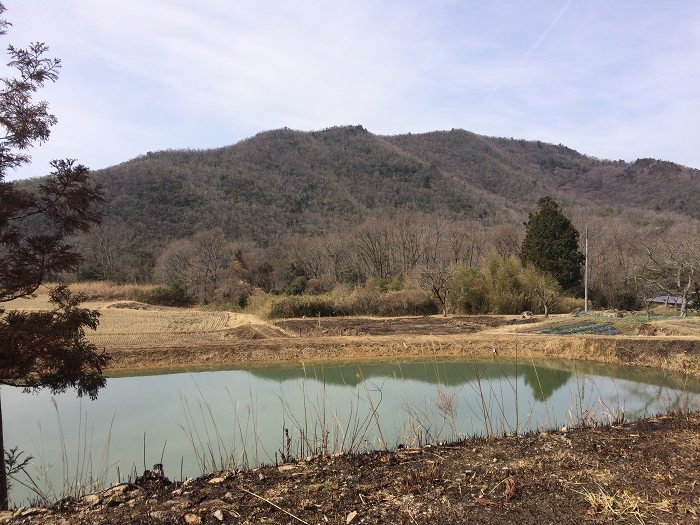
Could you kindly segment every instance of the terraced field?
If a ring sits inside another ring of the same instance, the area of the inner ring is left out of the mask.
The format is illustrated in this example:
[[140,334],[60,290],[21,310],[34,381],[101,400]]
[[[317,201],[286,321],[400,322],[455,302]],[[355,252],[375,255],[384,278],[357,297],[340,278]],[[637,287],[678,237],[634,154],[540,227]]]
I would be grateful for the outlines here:
[[[87,332],[87,338],[93,343],[110,351],[129,348],[188,347],[192,348],[219,344],[234,339],[254,339],[264,337],[286,336],[286,333],[253,315],[230,312],[205,311],[194,309],[156,307],[133,301],[114,301],[95,300],[82,303],[84,307],[98,310],[100,314],[100,323],[96,332]],[[6,308],[32,311],[52,309],[46,294],[40,294],[32,299],[20,299],[6,303]]]
[[182,342],[194,338],[201,343],[203,337],[219,339],[223,337],[223,332],[244,322],[240,315],[223,312],[207,312],[192,310],[166,309],[152,309],[114,308],[113,304],[100,309],[100,324],[97,332],[88,334],[88,338],[99,346],[113,347],[152,344],[169,344],[175,341]]

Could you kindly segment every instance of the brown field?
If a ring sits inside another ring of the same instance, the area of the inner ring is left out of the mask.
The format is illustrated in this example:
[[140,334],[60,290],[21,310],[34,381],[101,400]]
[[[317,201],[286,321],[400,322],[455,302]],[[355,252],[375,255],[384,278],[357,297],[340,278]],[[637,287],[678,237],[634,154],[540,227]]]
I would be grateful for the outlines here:
[[[99,309],[101,316],[98,332],[88,334],[88,338],[112,356],[111,369],[215,367],[267,362],[348,360],[386,358],[394,359],[457,356],[468,357],[490,357],[496,352],[504,358],[561,358],[655,367],[700,376],[700,317],[646,321],[640,318],[613,319],[598,314],[587,319],[611,322],[619,329],[620,335],[547,335],[539,333],[542,328],[581,322],[582,318],[563,315],[524,321],[517,316],[435,316],[388,318],[369,317],[288,319],[271,321],[249,314],[221,311],[157,307],[131,301],[92,300],[83,304],[87,307]],[[9,308],[40,309],[49,307],[45,294],[33,299],[22,299],[7,304]]]

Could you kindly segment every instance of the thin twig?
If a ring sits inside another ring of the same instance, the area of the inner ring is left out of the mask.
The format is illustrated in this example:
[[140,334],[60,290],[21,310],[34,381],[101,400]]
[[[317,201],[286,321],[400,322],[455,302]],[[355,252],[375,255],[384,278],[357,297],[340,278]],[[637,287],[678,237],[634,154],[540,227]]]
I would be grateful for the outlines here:
[[291,517],[304,524],[309,525],[309,523],[305,521],[291,513],[287,511],[271,501],[253,492],[248,490],[241,486],[240,489],[244,492],[251,495],[267,503]]

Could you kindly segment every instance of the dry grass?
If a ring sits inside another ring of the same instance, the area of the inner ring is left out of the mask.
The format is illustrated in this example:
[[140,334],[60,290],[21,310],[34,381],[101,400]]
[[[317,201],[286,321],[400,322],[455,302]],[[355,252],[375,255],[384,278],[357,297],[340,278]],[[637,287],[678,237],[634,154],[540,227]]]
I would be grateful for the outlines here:
[[[123,347],[158,347],[187,345],[192,347],[225,341],[237,329],[248,327],[260,328],[264,332],[269,325],[253,315],[220,311],[207,311],[192,309],[156,307],[122,299],[129,293],[129,287],[110,285],[106,283],[82,283],[75,291],[87,291],[93,297],[101,296],[100,300],[92,299],[82,303],[83,307],[100,310],[100,323],[96,332],[87,332],[88,339],[101,347],[105,347],[111,350]],[[6,309],[29,310],[46,310],[52,308],[44,289],[36,297],[30,299],[24,298],[6,303]],[[110,295],[119,299],[106,299]],[[141,290],[146,288],[132,287]]]
[[644,507],[645,501],[639,496],[625,490],[617,491],[613,494],[609,494],[601,487],[594,491],[585,489],[579,492],[584,498],[590,506],[589,513],[593,515],[600,515],[617,520],[626,519],[630,517],[634,518],[642,524],[647,516]]
[[700,335],[700,317],[696,316],[683,318],[678,317],[662,320],[650,321],[648,324],[656,329],[656,335],[681,336],[695,336]]
[[[114,301],[125,300],[137,301],[144,293],[155,289],[157,285],[124,285],[101,281],[70,283],[69,288],[72,292],[81,294],[86,298],[82,305],[87,308],[99,309]],[[46,310],[52,307],[48,300],[48,293],[50,289],[55,287],[58,283],[44,283],[37,291],[36,297],[17,299],[4,304],[6,309],[29,310]]]
[[227,312],[215,312],[187,309],[158,309],[136,310],[125,308],[112,308],[108,307],[101,310],[100,324],[96,333],[88,334],[88,338],[94,343],[111,348],[123,346],[145,346],[152,345],[165,346],[183,344],[204,344],[224,340],[231,330],[243,326],[265,324],[250,315]]
[[157,288],[157,285],[147,284],[118,284],[105,281],[92,281],[88,282],[83,282],[73,283],[69,285],[70,290],[76,293],[81,293],[89,300],[138,300],[144,293],[149,292]]
[[[685,505],[667,498],[655,502],[643,497],[628,490],[617,490],[611,494],[598,485],[596,490],[585,489],[577,492],[582,495],[590,507],[587,512],[594,516],[603,517],[617,521],[633,519],[643,524],[652,517],[656,523],[660,513],[668,515],[677,514],[684,516],[688,514],[690,509]],[[689,514],[694,514],[691,510]]]

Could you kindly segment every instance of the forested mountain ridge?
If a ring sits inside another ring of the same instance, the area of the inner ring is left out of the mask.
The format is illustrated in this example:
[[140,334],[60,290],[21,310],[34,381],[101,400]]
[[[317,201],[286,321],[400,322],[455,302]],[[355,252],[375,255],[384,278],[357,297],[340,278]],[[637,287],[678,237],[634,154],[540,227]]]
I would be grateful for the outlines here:
[[668,162],[644,158],[632,163],[596,160],[561,145],[482,136],[462,130],[388,136],[373,135],[359,125],[307,132],[284,129],[264,132],[231,146],[209,150],[184,150],[150,153],[93,174],[106,194],[105,221],[125,224],[147,245],[154,246],[216,226],[233,238],[249,239],[265,245],[294,234],[309,235],[339,229],[370,217],[395,210],[437,213],[454,218],[480,218],[488,223],[520,221],[542,195],[550,195],[567,205],[668,210],[700,219],[700,200],[690,198],[700,193],[700,171]]

